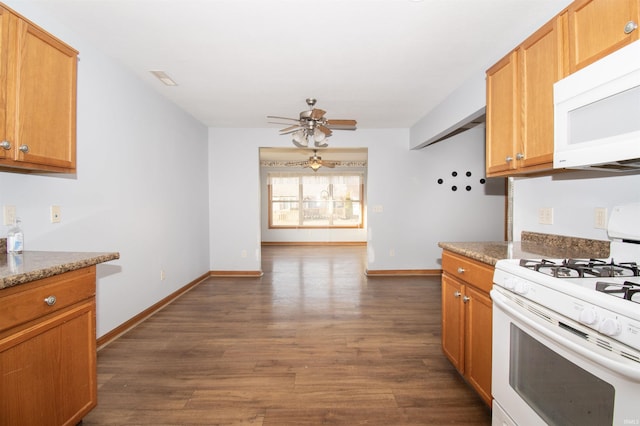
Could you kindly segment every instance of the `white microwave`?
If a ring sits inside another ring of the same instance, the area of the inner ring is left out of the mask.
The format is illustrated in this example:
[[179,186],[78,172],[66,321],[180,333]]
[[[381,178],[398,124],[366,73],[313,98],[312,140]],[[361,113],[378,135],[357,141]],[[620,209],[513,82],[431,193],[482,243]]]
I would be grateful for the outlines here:
[[630,44],[565,78],[554,84],[554,168],[597,169],[611,171],[640,170],[640,40]]

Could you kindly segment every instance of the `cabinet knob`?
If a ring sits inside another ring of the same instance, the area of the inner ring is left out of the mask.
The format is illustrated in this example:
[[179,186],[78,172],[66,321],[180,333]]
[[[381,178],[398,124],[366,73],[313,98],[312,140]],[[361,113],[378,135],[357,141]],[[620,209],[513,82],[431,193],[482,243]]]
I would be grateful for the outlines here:
[[465,271],[465,269],[461,267],[459,267],[458,266],[457,271],[459,274],[463,274]]
[[632,21],[628,21],[625,26],[624,28],[624,32],[625,34],[629,34],[631,33],[638,28],[638,24],[636,22]]
[[9,141],[3,140],[4,141],[0,142],[0,148],[7,150],[11,149],[11,143]]
[[462,300],[463,300],[463,303],[466,303],[471,300],[471,298],[467,296],[464,296]]
[[30,152],[29,151],[29,149],[28,145],[24,144],[22,145],[18,148],[21,152],[26,153]]
[[513,159],[513,158],[509,156],[508,155],[505,159],[506,162],[508,163],[514,160]]
[[525,159],[524,158],[524,154],[520,153],[517,153],[516,155],[516,159],[519,160]]
[[459,298],[461,296],[461,292],[457,291],[454,292],[454,297]]
[[44,299],[44,301],[48,306],[52,306],[56,303],[56,299],[57,300],[55,296],[52,295]]

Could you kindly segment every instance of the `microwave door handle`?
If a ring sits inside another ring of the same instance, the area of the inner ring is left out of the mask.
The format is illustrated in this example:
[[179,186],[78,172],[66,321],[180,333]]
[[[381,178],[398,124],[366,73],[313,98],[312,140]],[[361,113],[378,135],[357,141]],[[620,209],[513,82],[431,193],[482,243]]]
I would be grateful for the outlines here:
[[552,332],[526,317],[506,303],[507,299],[501,294],[494,290],[490,290],[491,297],[495,305],[513,318],[525,324],[556,343],[606,368],[608,368],[623,376],[640,383],[640,369],[635,369],[621,363],[614,361],[594,352],[585,349],[572,341],[563,338],[556,333]]

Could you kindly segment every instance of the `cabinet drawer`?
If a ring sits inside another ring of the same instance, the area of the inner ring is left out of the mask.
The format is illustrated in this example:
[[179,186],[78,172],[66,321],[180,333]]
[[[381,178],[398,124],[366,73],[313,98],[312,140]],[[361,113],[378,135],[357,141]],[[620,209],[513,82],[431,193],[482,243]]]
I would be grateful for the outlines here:
[[0,311],[0,331],[2,331],[54,312],[91,297],[95,296],[95,266],[78,270],[20,285],[0,291],[0,303],[3,307]]
[[491,290],[493,279],[494,268],[489,265],[468,258],[444,251],[442,257],[442,261],[443,271],[449,275],[464,281],[488,293]]

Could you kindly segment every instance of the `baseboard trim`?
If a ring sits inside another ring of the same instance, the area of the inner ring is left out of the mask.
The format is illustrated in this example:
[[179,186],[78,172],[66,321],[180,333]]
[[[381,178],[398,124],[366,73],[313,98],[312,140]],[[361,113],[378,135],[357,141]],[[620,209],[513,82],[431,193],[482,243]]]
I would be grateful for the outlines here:
[[98,351],[157,312],[210,276],[207,272],[161,300],[109,332],[97,339],[96,344]]
[[221,277],[241,277],[254,278],[263,276],[263,271],[234,271],[236,270],[230,271],[219,270],[217,271],[210,271],[209,276],[214,278]]
[[264,241],[260,244],[263,246],[365,246],[368,244],[363,241],[335,241],[321,242],[323,241],[315,242],[304,241],[298,242],[274,242]]
[[368,276],[438,276],[442,274],[442,270],[438,269],[426,270],[419,270],[365,270],[365,275]]

